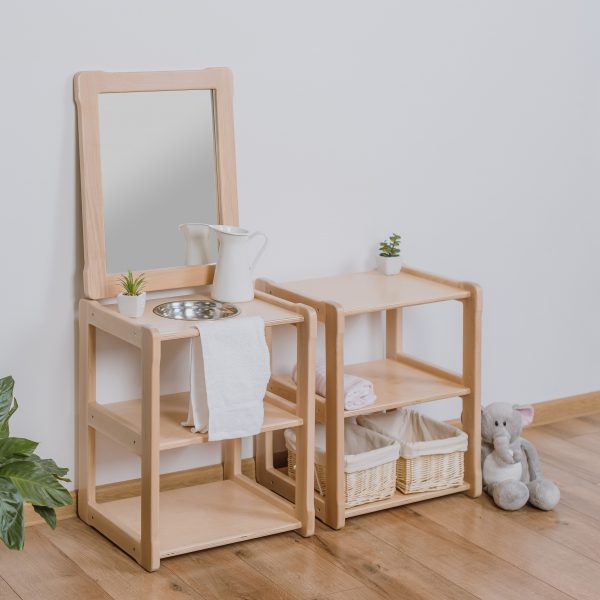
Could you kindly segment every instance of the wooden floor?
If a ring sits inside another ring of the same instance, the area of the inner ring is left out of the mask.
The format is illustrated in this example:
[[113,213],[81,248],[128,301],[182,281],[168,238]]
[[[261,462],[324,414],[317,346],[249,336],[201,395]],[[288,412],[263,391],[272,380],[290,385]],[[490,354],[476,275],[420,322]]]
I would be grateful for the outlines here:
[[290,533],[164,560],[159,572],[149,575],[111,543],[76,519],[61,521],[55,533],[43,526],[27,528],[25,549],[21,554],[0,548],[0,596],[1,600],[109,599],[120,600],[221,599],[270,600],[314,599],[343,600],[474,598],[493,599],[600,599],[600,414],[531,429],[526,434],[540,449],[546,475],[560,483],[562,500],[556,511],[544,513],[528,507],[516,513],[506,513],[495,508],[486,495],[474,501],[460,494],[351,519],[344,530],[335,532],[320,524],[314,537],[307,540]]

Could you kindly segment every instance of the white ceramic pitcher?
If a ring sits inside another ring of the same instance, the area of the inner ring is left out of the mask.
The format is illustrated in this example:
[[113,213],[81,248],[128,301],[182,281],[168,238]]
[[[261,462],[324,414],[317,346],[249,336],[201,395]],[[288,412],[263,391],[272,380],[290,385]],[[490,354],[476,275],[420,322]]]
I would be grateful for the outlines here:
[[[254,267],[265,250],[268,240],[267,236],[261,232],[250,233],[247,229],[224,225],[210,225],[211,229],[216,233],[219,244],[218,257],[211,295],[213,299],[225,302],[246,302],[254,299],[253,272]],[[257,236],[262,236],[264,241],[253,259],[249,257],[248,241]]]

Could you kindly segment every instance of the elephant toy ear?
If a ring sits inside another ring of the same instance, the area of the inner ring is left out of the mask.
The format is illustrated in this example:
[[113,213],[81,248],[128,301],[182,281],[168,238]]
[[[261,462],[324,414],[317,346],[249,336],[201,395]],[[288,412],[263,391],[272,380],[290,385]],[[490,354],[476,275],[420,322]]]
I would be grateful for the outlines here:
[[533,406],[529,405],[525,406],[513,405],[513,409],[519,413],[521,417],[523,428],[529,425],[533,422],[534,414],[534,410]]

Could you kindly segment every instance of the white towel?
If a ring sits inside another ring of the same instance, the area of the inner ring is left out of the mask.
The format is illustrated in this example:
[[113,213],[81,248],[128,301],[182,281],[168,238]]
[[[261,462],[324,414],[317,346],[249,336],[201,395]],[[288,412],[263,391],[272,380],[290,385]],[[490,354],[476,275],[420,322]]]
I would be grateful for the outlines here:
[[[360,377],[348,374],[344,374],[344,405],[346,410],[356,410],[370,405],[374,403],[376,399],[372,382]],[[325,396],[326,392],[326,366],[324,361],[318,361],[315,368],[315,390],[318,395]],[[296,366],[294,366],[292,378],[295,383],[297,382],[297,373]]]
[[265,326],[262,317],[250,317],[210,322],[203,322],[197,326],[201,336],[191,339],[190,358],[190,403],[187,420],[181,425],[191,426],[193,432],[208,432],[209,441],[238,438],[254,435],[260,432],[264,417],[264,398],[270,376],[270,364],[269,353],[265,338]]

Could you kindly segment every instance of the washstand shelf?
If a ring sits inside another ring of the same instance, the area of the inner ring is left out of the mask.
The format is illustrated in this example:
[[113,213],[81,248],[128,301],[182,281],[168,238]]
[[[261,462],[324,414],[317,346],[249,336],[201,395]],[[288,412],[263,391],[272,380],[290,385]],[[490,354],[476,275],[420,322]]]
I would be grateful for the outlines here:
[[[78,513],[85,522],[99,530],[149,571],[158,569],[161,558],[292,530],[309,537],[314,531],[313,483],[314,479],[314,350],[316,335],[316,315],[312,308],[258,292],[254,300],[238,305],[243,316],[259,315],[264,319],[269,343],[272,327],[289,324],[297,329],[297,356],[300,382],[296,393],[285,398],[270,390],[265,397],[265,417],[260,435],[294,426],[301,442],[295,494],[286,500],[241,473],[241,439],[222,441],[224,480],[160,492],[160,451],[208,442],[207,434],[194,434],[179,424],[187,413],[188,394],[160,395],[161,342],[197,336],[196,322],[167,319],[153,313],[154,307],[175,298],[148,301],[144,315],[138,319],[127,318],[118,313],[116,305],[107,305],[91,300],[81,300],[79,315],[80,346],[79,441],[79,480]],[[98,329],[140,349],[142,369],[142,399],[100,405],[96,401],[96,333]],[[101,433],[141,457],[141,496],[100,503],[96,500],[95,432]],[[206,299],[201,294],[184,299]]]
[[[328,483],[325,498],[315,492],[316,517],[336,529],[344,526],[345,518],[463,491],[474,498],[481,494],[480,441],[480,351],[482,295],[479,286],[471,283],[455,281],[405,267],[399,275],[388,276],[372,271],[279,284],[266,280],[257,280],[257,288],[279,298],[312,306],[325,326],[326,366],[326,397],[316,395],[316,420],[326,425],[326,464]],[[469,439],[465,460],[465,476],[463,485],[443,490],[406,494],[397,491],[391,498],[344,509],[344,418],[454,397],[461,397],[463,429],[467,432]],[[444,301],[460,301],[463,306],[463,373],[457,374],[404,353],[402,347],[402,308]],[[354,365],[344,365],[343,346],[345,319],[349,316],[374,312],[386,312],[386,358]],[[257,449],[256,464],[257,480],[286,498],[292,498],[295,492],[294,484],[273,465],[272,434],[263,434],[263,445]],[[377,398],[375,404],[356,410],[344,410],[343,377],[344,371],[373,381]],[[293,401],[296,388],[290,377],[274,377],[269,386],[271,392]]]

